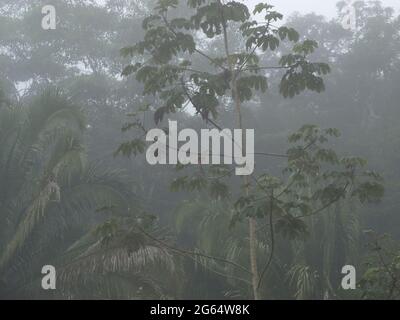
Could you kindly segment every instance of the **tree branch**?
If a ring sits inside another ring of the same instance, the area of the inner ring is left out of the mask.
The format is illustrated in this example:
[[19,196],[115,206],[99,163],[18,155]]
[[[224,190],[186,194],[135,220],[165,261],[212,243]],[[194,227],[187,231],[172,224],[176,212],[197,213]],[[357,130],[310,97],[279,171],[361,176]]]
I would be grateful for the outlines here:
[[156,242],[166,248],[172,251],[182,254],[182,255],[197,256],[224,263],[235,267],[249,274],[252,274],[248,269],[232,261],[217,257],[215,257],[201,253],[198,253],[176,248],[166,243],[161,240],[154,237],[141,228],[137,226],[137,229],[147,237],[152,240]]

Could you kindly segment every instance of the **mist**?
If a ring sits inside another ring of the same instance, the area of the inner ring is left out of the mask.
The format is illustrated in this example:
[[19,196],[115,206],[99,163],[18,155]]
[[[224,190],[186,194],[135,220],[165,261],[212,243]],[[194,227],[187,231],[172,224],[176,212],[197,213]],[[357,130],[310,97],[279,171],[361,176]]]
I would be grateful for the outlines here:
[[[400,219],[399,215],[400,177],[400,108],[400,1],[358,1],[350,6],[331,0],[272,0],[267,3],[256,1],[184,0],[82,0],[0,0],[0,300],[200,300],[250,301],[257,300],[400,300]],[[185,314],[183,309],[162,309],[158,303],[153,315],[169,311]]]

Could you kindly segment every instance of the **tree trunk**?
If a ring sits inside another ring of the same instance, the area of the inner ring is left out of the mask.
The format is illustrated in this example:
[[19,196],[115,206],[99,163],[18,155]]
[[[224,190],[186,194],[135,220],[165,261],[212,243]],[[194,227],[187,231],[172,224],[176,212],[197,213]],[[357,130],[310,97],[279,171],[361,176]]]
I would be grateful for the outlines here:
[[[249,236],[250,258],[250,263],[252,275],[252,286],[254,298],[256,300],[260,300],[259,290],[258,289],[259,279],[257,259],[257,240],[256,233],[257,223],[254,218],[249,218]],[[232,89],[233,95],[235,102],[236,110],[238,121],[239,128],[243,130],[242,116],[241,111],[241,105],[240,98],[237,93],[237,84],[235,76],[233,76],[232,85]],[[248,196],[250,192],[250,182],[248,176],[244,176],[243,180],[244,180],[246,196]],[[242,135],[242,149],[244,154],[246,148],[246,140],[244,135]]]
[[[222,3],[219,1],[221,16],[223,23],[223,31],[224,41],[226,56],[228,62],[230,74],[232,78],[231,83],[232,98],[234,100],[238,124],[239,129],[243,130],[243,126],[241,108],[241,103],[237,88],[237,81],[234,67],[231,60],[230,55],[228,40],[227,28],[226,21],[224,17]],[[257,245],[256,230],[257,224],[255,218],[249,218],[249,241],[250,259],[250,263],[252,275],[252,282],[253,295],[255,300],[260,300],[260,297],[258,288],[259,278],[257,260]],[[245,185],[245,190],[247,197],[250,192],[250,183],[248,176],[244,176],[243,180]],[[242,133],[242,152],[244,153],[246,149],[246,140],[244,135]]]

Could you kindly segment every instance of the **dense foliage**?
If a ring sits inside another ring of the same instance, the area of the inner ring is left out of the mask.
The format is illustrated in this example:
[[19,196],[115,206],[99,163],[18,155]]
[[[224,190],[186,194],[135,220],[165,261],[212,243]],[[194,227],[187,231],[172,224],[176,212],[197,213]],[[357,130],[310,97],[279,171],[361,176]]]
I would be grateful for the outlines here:
[[[398,189],[400,174],[397,166],[400,147],[398,117],[400,66],[400,18],[377,2],[357,2],[358,31],[345,31],[337,21],[314,15],[284,17],[273,6],[263,3],[251,8],[243,1],[166,0],[150,1],[55,1],[59,22],[56,30],[44,31],[40,27],[42,1],[16,1],[0,0],[0,288],[0,298],[16,298],[215,299],[397,299],[400,295]],[[144,136],[152,128],[167,128],[169,120],[178,120],[180,127],[198,130],[205,128],[256,128],[256,171],[245,179],[234,176],[234,168],[226,165],[173,166],[149,166],[143,154],[148,146]],[[45,291],[40,288],[41,267],[50,264],[57,269],[57,291]],[[341,287],[343,265],[354,265],[357,270],[357,290],[344,291]]]

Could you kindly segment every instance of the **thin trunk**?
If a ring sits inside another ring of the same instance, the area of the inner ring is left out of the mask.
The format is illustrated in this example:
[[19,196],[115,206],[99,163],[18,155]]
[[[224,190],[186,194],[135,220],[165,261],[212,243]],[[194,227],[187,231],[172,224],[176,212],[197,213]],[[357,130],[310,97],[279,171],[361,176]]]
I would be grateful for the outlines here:
[[[257,223],[254,218],[249,218],[249,235],[250,257],[250,261],[252,276],[252,283],[254,299],[256,300],[260,300],[259,290],[258,292],[259,277],[257,261],[257,240],[256,235]],[[243,130],[242,116],[241,111],[241,104],[240,99],[237,93],[237,85],[235,77],[233,77],[232,86],[233,94],[235,102],[239,128]],[[250,182],[248,176],[244,176],[243,178],[245,186],[245,190],[246,196],[249,196],[250,190]],[[246,149],[246,140],[244,135],[242,135],[242,142],[243,154]]]
[[[223,31],[225,50],[228,63],[229,67],[230,74],[232,78],[231,83],[232,97],[234,101],[239,129],[243,129],[243,125],[241,107],[241,103],[237,88],[237,80],[235,72],[234,67],[230,58],[230,54],[228,40],[226,21],[223,14],[222,5],[220,0],[219,2],[221,10],[221,14],[223,23]],[[255,300],[260,300],[260,296],[258,288],[259,278],[258,268],[257,261],[257,241],[256,234],[257,224],[255,218],[249,218],[249,239],[250,259],[250,263],[252,275],[252,282],[253,295]],[[245,192],[248,197],[250,190],[250,182],[248,176],[244,176],[243,180],[245,185]],[[246,148],[246,140],[244,135],[242,135],[242,151],[244,156]]]

